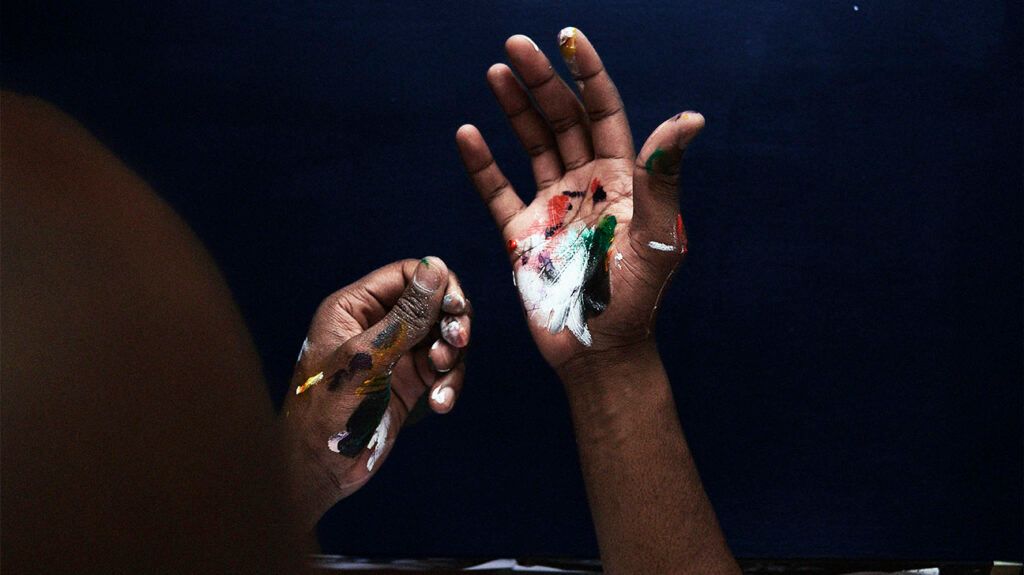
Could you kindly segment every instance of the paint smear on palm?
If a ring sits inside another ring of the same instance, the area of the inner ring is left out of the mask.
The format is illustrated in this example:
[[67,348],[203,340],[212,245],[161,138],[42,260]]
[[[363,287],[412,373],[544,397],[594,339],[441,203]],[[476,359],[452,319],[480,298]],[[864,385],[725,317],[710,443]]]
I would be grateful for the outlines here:
[[[532,321],[554,334],[568,328],[583,345],[590,346],[592,339],[586,320],[606,310],[610,298],[610,285],[608,271],[608,253],[614,237],[614,230],[617,222],[614,216],[606,215],[595,225],[591,227],[579,220],[564,228],[561,221],[554,224],[550,221],[543,234],[537,233],[517,243],[524,247],[515,272],[515,280],[528,314]],[[548,233],[556,226],[557,233]]]

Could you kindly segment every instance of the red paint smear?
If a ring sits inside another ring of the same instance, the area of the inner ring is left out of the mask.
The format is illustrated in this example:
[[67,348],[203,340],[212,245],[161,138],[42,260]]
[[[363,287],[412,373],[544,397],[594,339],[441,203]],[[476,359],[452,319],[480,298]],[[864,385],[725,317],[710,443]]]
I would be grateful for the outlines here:
[[590,185],[589,192],[592,196],[594,193],[601,184],[599,179],[598,178],[594,178]]
[[675,229],[676,237],[677,241],[681,241],[685,244],[683,233],[683,224],[681,214],[677,214],[676,225]]
[[549,199],[548,208],[548,229],[553,228],[561,225],[568,210],[570,203],[570,198],[563,195],[559,195]]
[[517,249],[518,245],[516,240],[514,239],[509,239],[507,243],[507,249],[509,253],[513,252]]

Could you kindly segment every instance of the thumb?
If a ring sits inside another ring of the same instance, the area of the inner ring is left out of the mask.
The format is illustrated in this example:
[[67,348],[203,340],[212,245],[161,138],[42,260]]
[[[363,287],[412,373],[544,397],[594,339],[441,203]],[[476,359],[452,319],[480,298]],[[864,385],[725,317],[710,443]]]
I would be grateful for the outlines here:
[[367,353],[372,356],[375,371],[379,368],[390,368],[408,351],[424,339],[438,320],[449,273],[443,261],[435,257],[426,257],[419,261],[409,282],[400,296],[383,318],[360,334],[353,337],[342,345],[341,350],[348,350],[354,353]]
[[343,403],[358,401],[343,430],[332,437],[328,447],[348,457],[356,457],[367,446],[386,413],[391,397],[391,370],[403,355],[425,338],[438,319],[448,277],[448,269],[439,258],[429,257],[421,260],[416,267],[412,279],[392,307],[380,321],[344,343],[326,363],[324,371],[311,378],[296,390],[296,394],[304,392],[307,386],[323,382],[329,390],[342,390],[350,392],[343,395]]
[[684,112],[664,122],[652,133],[642,148],[634,168],[633,182],[634,196],[634,213],[631,229],[643,247],[667,254],[674,254],[673,261],[686,252],[687,242],[679,208],[678,190],[681,162],[684,150],[704,126],[704,116],[695,112]]

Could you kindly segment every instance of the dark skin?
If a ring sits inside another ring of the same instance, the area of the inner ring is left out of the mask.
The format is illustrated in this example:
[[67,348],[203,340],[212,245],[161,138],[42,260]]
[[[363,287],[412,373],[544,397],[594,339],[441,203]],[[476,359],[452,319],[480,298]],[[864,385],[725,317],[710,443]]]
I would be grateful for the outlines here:
[[[315,549],[309,531],[325,510],[363,485],[380,469],[412,407],[428,393],[428,407],[441,414],[450,411],[464,385],[463,347],[469,342],[471,309],[454,274],[437,258],[391,263],[329,296],[315,313],[282,415],[275,417],[250,336],[218,268],[189,229],[149,187],[73,120],[38,100],[4,93],[0,99],[2,298],[2,567],[12,572],[208,572],[280,573],[300,571],[303,554]],[[506,66],[492,67],[488,79],[533,159],[539,192],[530,206],[524,205],[501,174],[476,128],[460,128],[457,141],[466,165],[507,241],[533,226],[550,195],[584,188],[597,176],[608,193],[604,205],[577,209],[573,217],[590,224],[609,212],[619,219],[612,248],[623,255],[621,267],[611,267],[612,304],[589,321],[593,343],[586,347],[567,332],[552,334],[530,322],[537,346],[565,383],[604,566],[609,573],[737,573],[688,451],[652,334],[656,303],[682,253],[647,249],[651,240],[681,247],[686,238],[670,234],[678,212],[676,192],[681,151],[704,123],[698,114],[680,114],[658,128],[635,158],[619,97],[587,39],[578,35],[575,56],[585,100],[580,104],[524,36],[508,40],[509,57],[541,109],[533,108]],[[378,444],[360,445],[353,458],[331,451],[330,438],[345,428],[366,397],[365,384],[391,373],[386,413],[391,425]],[[652,174],[641,168],[658,148],[662,151]],[[297,396],[294,391],[321,372],[324,377]],[[373,361],[352,361],[361,353]]]
[[[328,508],[366,484],[379,469],[411,411],[426,392],[430,409],[437,413],[449,413],[462,389],[465,372],[462,349],[469,343],[471,307],[454,273],[438,258],[426,258],[422,261],[404,260],[379,269],[327,298],[314,316],[281,416],[292,473],[291,493],[294,504],[302,511],[301,524],[310,530]],[[382,455],[369,465],[375,450],[363,448],[354,459],[329,450],[328,438],[346,428],[346,423],[367,396],[358,394],[361,383],[391,372],[391,393],[387,409],[389,430]],[[317,373],[325,373],[325,379],[298,395],[294,390]],[[372,356],[371,368],[350,370],[355,356]],[[402,336],[392,345],[382,350],[374,342],[399,331]],[[458,326],[443,337],[438,326],[441,322]]]
[[[559,35],[559,47],[583,97],[581,102],[558,76],[543,53],[525,36],[511,36],[505,45],[512,67],[497,63],[488,70],[487,81],[531,160],[537,191],[532,202],[525,204],[499,169],[479,131],[469,124],[459,129],[456,138],[467,172],[490,210],[505,242],[520,241],[545,225],[550,199],[569,191],[586,190],[590,181],[599,180],[608,196],[601,201],[576,199],[566,219],[594,226],[607,214],[617,219],[608,269],[612,297],[606,310],[587,320],[593,343],[585,345],[566,329],[553,334],[542,322],[528,316],[531,332],[541,353],[562,379],[570,403],[582,468],[606,573],[739,573],[703,489],[680,426],[670,386],[653,337],[656,311],[662,292],[687,248],[679,214],[678,185],[682,152],[705,124],[702,115],[690,112],[679,113],[659,126],[636,155],[622,101],[591,42],[577,29],[566,29]],[[514,252],[511,258],[514,269],[523,264]]]
[[[429,391],[429,409],[444,414],[453,408],[464,381],[463,350],[469,341],[471,308],[457,280],[440,259],[429,258],[428,290],[412,281],[426,264],[407,259],[383,267],[326,298],[313,318],[295,380],[314,370],[332,371],[352,349],[364,349],[387,322],[400,322],[406,335],[366,377],[381,373],[392,363],[391,430],[372,471],[367,469],[370,449],[351,459],[328,450],[327,437],[343,428],[358,402],[355,379],[331,390],[319,385],[298,396],[290,395],[280,418],[274,414],[254,346],[220,272],[194,235],[149,187],[73,120],[45,103],[5,92],[0,97],[0,186],[2,193],[2,444],[3,569],[12,572],[299,572],[304,553],[316,550],[311,531],[319,517],[337,501],[355,491],[380,469],[412,407]],[[459,324],[442,339],[437,320]]]

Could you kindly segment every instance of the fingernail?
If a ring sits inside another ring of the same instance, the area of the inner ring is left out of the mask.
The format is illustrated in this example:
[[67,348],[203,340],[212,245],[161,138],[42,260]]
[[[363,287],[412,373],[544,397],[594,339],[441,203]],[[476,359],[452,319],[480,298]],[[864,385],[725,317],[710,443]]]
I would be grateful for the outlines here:
[[464,311],[465,305],[465,299],[460,295],[455,293],[451,293],[444,296],[442,304],[442,309],[448,313],[459,314]]
[[454,369],[450,367],[446,369],[439,369],[436,362],[433,357],[434,354],[439,354],[443,353],[442,348],[443,343],[442,340],[437,340],[431,347],[427,355],[428,364],[432,370],[439,374],[446,374]]
[[576,62],[576,37],[578,32],[576,28],[572,27],[566,27],[559,32],[558,39],[560,51],[563,58],[570,70],[572,74],[577,75],[579,72]]
[[443,278],[441,271],[431,262],[429,258],[422,258],[414,273],[413,281],[417,286],[426,291],[432,292],[439,288]]
[[460,322],[456,317],[446,316],[441,323],[441,329],[442,337],[450,344],[458,348],[466,346],[465,336]]
[[437,387],[432,393],[431,397],[435,403],[446,408],[450,407],[450,404],[454,396],[454,392],[452,388],[447,386]]

